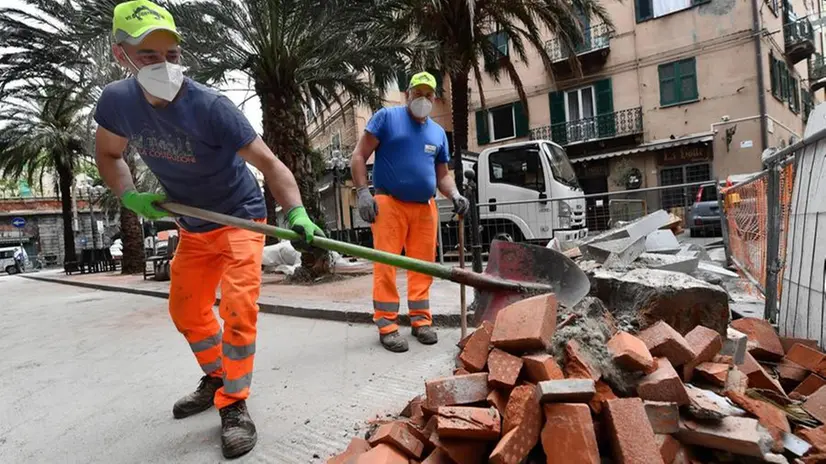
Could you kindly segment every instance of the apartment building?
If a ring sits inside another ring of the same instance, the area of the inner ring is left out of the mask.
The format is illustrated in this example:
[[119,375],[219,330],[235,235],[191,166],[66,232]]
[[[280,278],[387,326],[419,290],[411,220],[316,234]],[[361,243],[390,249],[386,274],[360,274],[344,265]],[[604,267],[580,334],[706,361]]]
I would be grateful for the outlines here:
[[[585,40],[574,51],[582,73],[574,73],[567,51],[550,35],[546,45],[553,60],[554,80],[545,72],[537,55],[528,63],[516,64],[528,96],[528,108],[522,107],[512,83],[505,79],[497,84],[486,78],[481,82],[487,105],[483,111],[477,91],[472,91],[471,150],[476,151],[499,144],[530,139],[550,139],[566,148],[585,192],[593,193],[688,183],[761,170],[761,152],[767,147],[783,147],[799,139],[819,89],[826,87],[826,69],[823,58],[823,39],[819,31],[815,33],[810,18],[819,17],[819,4],[801,0],[634,0],[621,3],[611,0],[605,4],[614,26],[584,20]],[[682,206],[685,195],[663,196],[661,207]],[[492,37],[504,55],[508,54],[507,38],[495,33]],[[474,80],[470,89],[478,89]]]

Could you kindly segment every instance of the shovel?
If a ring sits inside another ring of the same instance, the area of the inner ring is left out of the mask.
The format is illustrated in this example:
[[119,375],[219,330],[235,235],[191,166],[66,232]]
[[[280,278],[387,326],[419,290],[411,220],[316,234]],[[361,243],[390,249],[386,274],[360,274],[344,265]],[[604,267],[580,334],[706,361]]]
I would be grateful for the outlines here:
[[[510,304],[540,294],[555,293],[558,301],[571,308],[589,293],[590,281],[582,270],[570,259],[557,251],[532,245],[495,240],[491,245],[488,264],[484,273],[480,274],[465,269],[445,266],[435,263],[394,254],[323,237],[314,237],[311,246],[392,266],[473,287],[479,290],[479,301],[475,303],[474,325],[478,326],[485,320],[494,321],[498,312]],[[184,205],[168,202],[158,206],[175,215],[192,217],[222,225],[239,228],[290,241],[298,241],[302,238],[293,231]]]

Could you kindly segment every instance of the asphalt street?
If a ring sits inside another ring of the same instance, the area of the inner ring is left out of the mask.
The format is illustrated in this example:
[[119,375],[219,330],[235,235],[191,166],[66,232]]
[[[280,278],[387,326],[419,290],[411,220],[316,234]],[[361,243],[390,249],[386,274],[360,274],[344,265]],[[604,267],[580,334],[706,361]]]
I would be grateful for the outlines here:
[[[165,299],[98,291],[2,275],[0,279],[0,351],[3,355],[0,385],[0,463],[105,463],[202,463],[223,461],[220,450],[220,420],[216,409],[182,420],[174,420],[171,411],[173,402],[196,387],[201,373],[184,339],[177,332],[169,318]],[[367,420],[400,410],[412,396],[423,392],[425,379],[450,374],[459,329],[439,329],[440,344],[428,348],[412,340],[409,353],[391,354],[380,347],[374,326],[260,314],[252,397],[247,401],[260,436],[256,450],[235,462],[318,463],[346,446],[352,436],[365,434]]]

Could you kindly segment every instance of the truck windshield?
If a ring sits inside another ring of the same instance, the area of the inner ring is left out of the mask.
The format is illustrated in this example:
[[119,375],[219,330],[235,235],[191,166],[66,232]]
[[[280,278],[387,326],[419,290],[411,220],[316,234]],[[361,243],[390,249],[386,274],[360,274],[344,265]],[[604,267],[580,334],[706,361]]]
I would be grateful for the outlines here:
[[568,159],[564,150],[554,145],[548,144],[544,144],[549,155],[550,164],[552,169],[553,177],[558,181],[568,186],[576,189],[580,189],[575,172]]

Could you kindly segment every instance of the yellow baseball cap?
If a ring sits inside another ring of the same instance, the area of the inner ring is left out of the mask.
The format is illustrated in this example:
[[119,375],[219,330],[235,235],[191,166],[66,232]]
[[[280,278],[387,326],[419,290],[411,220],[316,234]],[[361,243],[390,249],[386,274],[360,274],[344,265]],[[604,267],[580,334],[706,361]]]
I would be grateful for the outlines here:
[[177,30],[173,17],[166,9],[148,0],[134,0],[118,4],[115,8],[113,14],[113,36],[115,43],[125,42],[131,45],[138,45],[148,34],[157,30],[165,30],[170,32],[180,41],[181,37]]
[[427,72],[421,72],[414,75],[411,79],[409,84],[408,89],[411,89],[419,85],[426,85],[430,87],[435,91],[437,88],[437,82],[434,76]]

